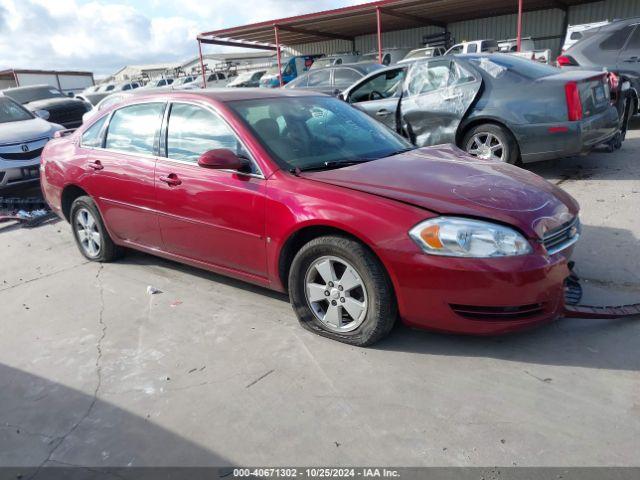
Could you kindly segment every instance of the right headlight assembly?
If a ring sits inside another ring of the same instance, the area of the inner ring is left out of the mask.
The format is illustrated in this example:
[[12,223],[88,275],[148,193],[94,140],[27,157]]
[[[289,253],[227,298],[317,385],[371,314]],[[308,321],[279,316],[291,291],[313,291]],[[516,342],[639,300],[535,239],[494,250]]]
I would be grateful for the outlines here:
[[421,248],[427,254],[444,256],[478,258],[487,258],[523,255],[533,252],[530,244],[520,233],[513,229],[499,224],[472,219],[442,216],[427,220],[415,226],[409,231],[409,235]]

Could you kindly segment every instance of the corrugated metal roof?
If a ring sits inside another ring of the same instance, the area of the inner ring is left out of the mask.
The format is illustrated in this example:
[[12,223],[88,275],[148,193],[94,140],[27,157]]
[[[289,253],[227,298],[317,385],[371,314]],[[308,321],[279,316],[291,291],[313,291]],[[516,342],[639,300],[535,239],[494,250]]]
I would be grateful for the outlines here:
[[[375,2],[280,19],[206,32],[199,35],[199,40],[225,39],[232,41],[257,42],[263,44],[272,44],[274,40],[274,27],[278,26],[280,43],[289,46],[329,40],[354,41],[356,37],[377,33],[376,12],[379,8],[383,16],[382,27],[384,32],[404,30],[414,27],[435,26],[441,27],[450,23],[516,13],[517,9],[517,0],[381,0]],[[585,0],[524,0],[524,12],[556,8],[560,5],[571,6],[585,3]]]

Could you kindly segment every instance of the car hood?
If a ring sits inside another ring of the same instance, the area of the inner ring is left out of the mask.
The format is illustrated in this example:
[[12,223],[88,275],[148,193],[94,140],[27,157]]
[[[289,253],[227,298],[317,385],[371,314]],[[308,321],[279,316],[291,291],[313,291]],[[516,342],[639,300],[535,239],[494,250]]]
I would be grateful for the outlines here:
[[309,179],[369,193],[427,209],[438,214],[461,215],[493,220],[515,226],[531,238],[542,238],[546,232],[567,223],[578,214],[579,206],[569,194],[529,171],[504,163],[479,159],[468,155],[451,144],[423,148],[361,164],[343,168],[317,172],[306,172],[301,175]]
[[32,111],[40,110],[57,109],[73,107],[77,108],[78,104],[83,104],[83,102],[79,100],[70,98],[58,97],[60,98],[51,98],[39,100],[31,102],[24,104],[25,107]]
[[37,118],[28,120],[12,122],[0,123],[0,145],[18,143],[34,140],[46,137],[51,137],[55,131],[64,128],[60,126]]

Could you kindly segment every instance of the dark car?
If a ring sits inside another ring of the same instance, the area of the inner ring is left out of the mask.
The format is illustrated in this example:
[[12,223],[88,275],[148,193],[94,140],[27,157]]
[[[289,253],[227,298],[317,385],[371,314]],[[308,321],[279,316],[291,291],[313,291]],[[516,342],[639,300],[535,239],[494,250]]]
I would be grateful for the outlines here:
[[411,326],[462,333],[485,334],[504,333],[542,324],[561,316],[564,310],[564,281],[570,274],[568,261],[580,234],[577,202],[567,193],[534,174],[511,165],[474,158],[451,146],[417,149],[395,133],[336,98],[317,93],[280,89],[221,89],[134,96],[103,111],[74,134],[48,142],[42,157],[42,189],[53,210],[69,221],[80,252],[91,261],[104,262],[114,260],[126,246],[288,293],[301,324],[311,331],[354,345],[366,346],[389,334],[397,317]]
[[352,64],[344,64],[328,67],[313,69],[303,75],[288,83],[284,88],[297,89],[305,89],[333,95],[337,95],[343,90],[372,72],[384,68],[382,65],[375,63],[356,63]]
[[556,61],[559,67],[569,69],[583,69],[600,70],[604,69],[618,74],[631,83],[634,103],[634,113],[638,113],[638,101],[640,90],[640,17],[615,21],[600,27],[583,31],[581,40],[576,43],[560,56]]
[[91,109],[91,105],[81,100],[69,97],[57,88],[46,85],[38,85],[12,88],[4,90],[1,93],[6,96],[21,104],[32,112],[41,111],[45,111],[49,112],[48,121],[62,125],[68,129],[78,128],[82,123],[82,118],[85,113]]
[[506,54],[478,54],[446,56],[416,62],[409,66],[391,67],[381,72],[377,72],[349,88],[343,95],[346,100],[406,136],[419,147],[447,143],[456,144],[472,155],[512,163],[524,163],[557,158],[583,153],[615,137],[619,128],[619,115],[611,100],[607,75],[603,72],[587,71],[563,72],[558,68]]

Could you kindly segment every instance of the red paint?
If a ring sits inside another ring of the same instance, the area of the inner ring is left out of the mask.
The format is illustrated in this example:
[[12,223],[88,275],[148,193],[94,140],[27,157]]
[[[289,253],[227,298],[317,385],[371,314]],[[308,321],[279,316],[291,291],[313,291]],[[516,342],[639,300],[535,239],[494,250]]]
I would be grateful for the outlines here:
[[[109,151],[84,149],[77,144],[86,126],[82,126],[75,134],[49,142],[43,153],[42,187],[46,198],[56,213],[61,213],[63,189],[72,185],[81,188],[95,200],[115,243],[279,290],[285,290],[279,268],[283,248],[292,235],[306,227],[323,226],[341,230],[359,239],[378,256],[392,280],[402,321],[412,326],[450,332],[484,334],[508,332],[551,321],[563,313],[563,280],[570,274],[567,264],[570,250],[549,257],[540,244],[540,234],[578,212],[578,205],[569,195],[534,174],[509,165],[472,159],[453,146],[427,148],[351,167],[296,176],[280,169],[261,145],[215,94],[172,93],[149,96],[161,100],[187,99],[208,104],[226,118],[258,164],[265,177],[261,178],[153,157],[137,157]],[[441,214],[472,216],[509,224],[522,232],[529,239],[534,253],[518,257],[491,259],[468,259],[430,256],[422,252],[407,234],[415,224]],[[533,316],[514,320],[467,318],[452,311],[451,304],[487,307],[509,307],[540,304],[540,310]],[[232,93],[236,98],[257,95],[248,91]],[[181,183],[170,185],[159,178],[177,178]],[[88,166],[98,160],[104,168],[98,171]]]
[[556,58],[556,63],[558,67],[571,66],[576,66],[578,65],[572,57],[567,55],[561,55]]

